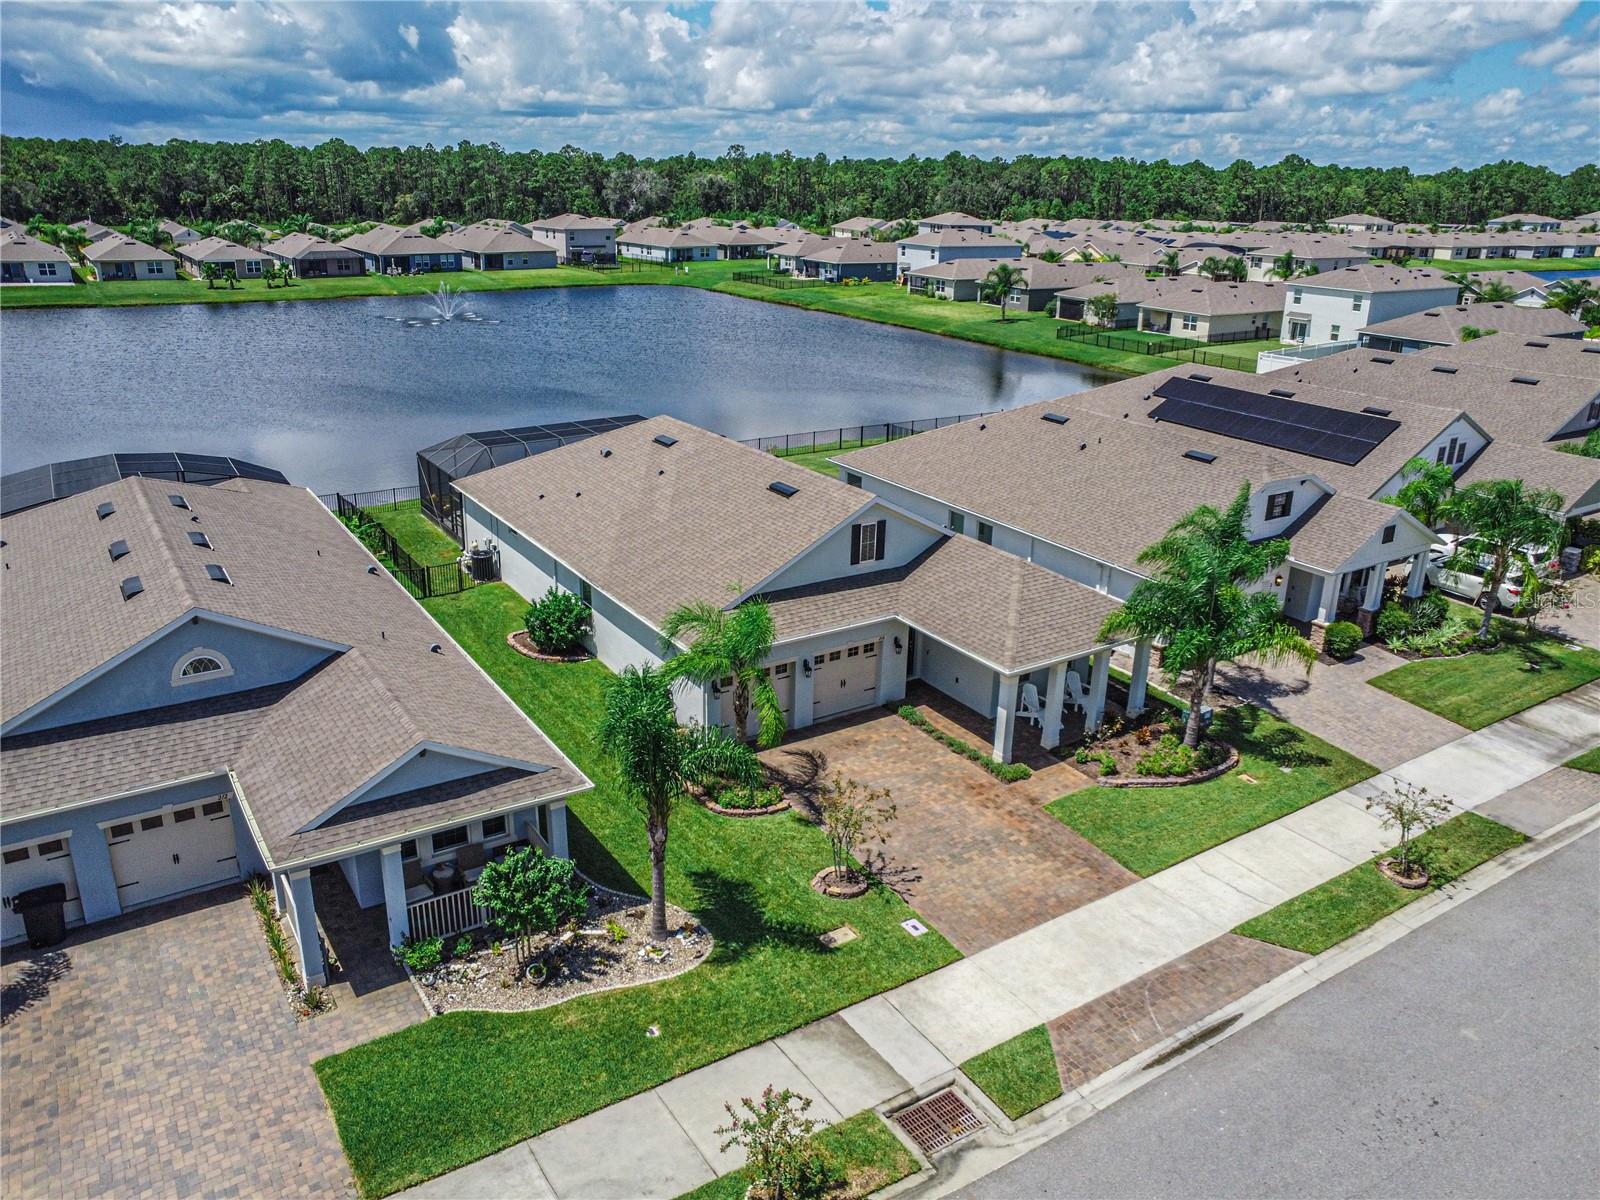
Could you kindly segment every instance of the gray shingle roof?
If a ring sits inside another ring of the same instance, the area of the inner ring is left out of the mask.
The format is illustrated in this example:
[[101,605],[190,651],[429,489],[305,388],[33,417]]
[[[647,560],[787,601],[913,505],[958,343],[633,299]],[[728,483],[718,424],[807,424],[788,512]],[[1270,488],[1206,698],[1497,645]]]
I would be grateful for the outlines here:
[[1579,320],[1558,310],[1522,306],[1498,302],[1482,302],[1469,305],[1447,307],[1409,314],[1364,327],[1359,333],[1405,340],[1429,341],[1439,345],[1454,344],[1459,341],[1461,328],[1468,327],[1499,332],[1555,336],[1581,335],[1585,327]]
[[551,244],[534,238],[510,228],[503,222],[482,221],[444,233],[440,240],[452,248],[477,254],[492,253],[553,253],[557,248]]
[[84,247],[83,254],[91,262],[112,261],[174,261],[172,255],[122,234],[113,234]]
[[71,262],[65,251],[58,247],[34,238],[27,234],[19,226],[0,233],[0,262]]

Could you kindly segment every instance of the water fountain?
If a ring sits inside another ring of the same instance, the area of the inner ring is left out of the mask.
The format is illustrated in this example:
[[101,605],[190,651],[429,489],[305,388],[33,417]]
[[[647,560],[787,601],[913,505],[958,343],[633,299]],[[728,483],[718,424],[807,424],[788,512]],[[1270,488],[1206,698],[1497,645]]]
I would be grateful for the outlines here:
[[424,318],[414,317],[395,317],[387,318],[411,328],[433,327],[456,320],[473,323],[499,323],[481,316],[468,308],[463,288],[453,290],[442,281],[436,291],[429,294],[428,298],[436,315]]

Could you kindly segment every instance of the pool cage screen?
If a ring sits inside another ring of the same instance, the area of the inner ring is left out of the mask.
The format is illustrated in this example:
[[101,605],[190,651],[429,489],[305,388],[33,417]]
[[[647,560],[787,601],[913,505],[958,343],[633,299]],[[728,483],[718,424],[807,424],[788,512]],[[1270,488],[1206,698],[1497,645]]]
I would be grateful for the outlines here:
[[451,485],[455,480],[639,422],[645,418],[631,414],[460,434],[417,452],[417,465],[421,507],[426,516],[460,543],[464,540],[463,520],[460,508],[460,498]]

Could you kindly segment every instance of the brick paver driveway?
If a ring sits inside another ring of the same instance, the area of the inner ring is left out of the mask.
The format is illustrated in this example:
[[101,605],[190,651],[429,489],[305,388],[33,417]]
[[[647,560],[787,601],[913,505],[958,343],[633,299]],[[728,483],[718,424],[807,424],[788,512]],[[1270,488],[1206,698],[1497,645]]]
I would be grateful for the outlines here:
[[6,955],[0,1053],[4,1098],[0,1167],[7,1197],[219,1197],[342,1196],[354,1194],[344,1156],[310,1064],[314,1059],[424,1017],[410,984],[356,990],[336,984],[337,1010],[298,1024],[274,978],[264,940],[241,889],[236,885],[137,912],[117,921],[76,931],[61,948]]
[[[790,781],[786,791],[798,796],[838,772],[865,785],[889,788],[898,813],[890,831],[881,876],[962,952],[970,954],[1134,882],[1135,876],[1047,813],[1040,807],[1072,785],[1048,787],[1036,779],[1007,785],[942,746],[897,716],[875,708],[866,715],[813,728],[761,756]],[[1063,771],[1081,785],[1083,777]]]

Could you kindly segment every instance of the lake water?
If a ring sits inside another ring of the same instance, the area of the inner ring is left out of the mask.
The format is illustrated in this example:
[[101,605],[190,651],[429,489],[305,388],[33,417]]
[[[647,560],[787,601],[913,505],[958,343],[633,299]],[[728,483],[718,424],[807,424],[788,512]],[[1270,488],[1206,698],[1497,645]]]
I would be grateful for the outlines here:
[[466,303],[483,321],[416,326],[405,323],[433,312],[427,298],[5,311],[0,320],[0,468],[7,472],[52,461],[114,451],[178,450],[239,456],[282,470],[294,481],[322,492],[415,484],[415,451],[457,433],[588,416],[667,413],[731,436],[749,437],[868,422],[997,410],[1083,390],[1111,377],[1072,364],[834,316],[684,288],[629,286],[471,294]]

